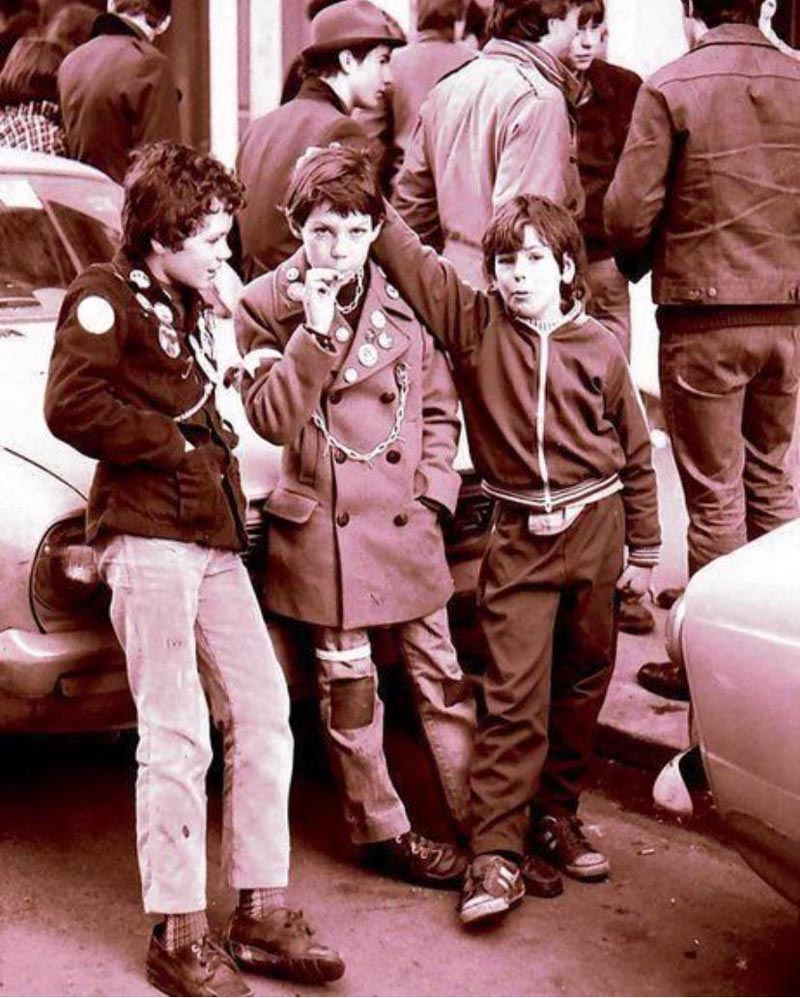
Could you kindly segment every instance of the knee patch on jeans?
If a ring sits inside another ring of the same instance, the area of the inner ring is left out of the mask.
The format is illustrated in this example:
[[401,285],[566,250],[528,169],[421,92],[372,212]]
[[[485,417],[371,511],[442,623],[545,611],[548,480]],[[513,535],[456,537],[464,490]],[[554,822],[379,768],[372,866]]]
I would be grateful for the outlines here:
[[356,729],[367,726],[372,722],[374,714],[375,681],[372,675],[358,678],[332,680],[330,684],[330,724],[332,729],[340,731]]
[[471,684],[466,678],[463,677],[457,680],[447,678],[442,681],[443,688],[444,706],[449,707],[469,699]]

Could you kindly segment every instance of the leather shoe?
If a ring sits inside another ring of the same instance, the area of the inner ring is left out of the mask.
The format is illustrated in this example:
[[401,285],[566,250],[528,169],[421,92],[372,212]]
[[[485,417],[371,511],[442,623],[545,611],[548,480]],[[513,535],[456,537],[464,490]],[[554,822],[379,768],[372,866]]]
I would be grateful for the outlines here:
[[226,933],[226,942],[229,950],[239,963],[253,971],[306,984],[319,984],[337,980],[345,973],[344,961],[335,950],[313,940],[314,930],[305,920],[302,912],[281,907],[274,909],[261,918],[250,918],[237,909],[233,914]]
[[655,621],[650,611],[638,600],[623,599],[619,604],[618,617],[618,626],[621,631],[635,635],[642,635],[652,632],[655,628]]
[[670,609],[679,598],[684,594],[684,587],[670,587],[662,590],[656,595],[655,600],[656,605],[663,609]]
[[386,873],[413,884],[440,889],[459,889],[469,862],[466,854],[450,844],[430,840],[412,830],[390,840],[371,844],[365,849],[365,857],[368,864]]
[[526,888],[526,894],[541,898],[550,898],[555,897],[563,893],[563,880],[556,868],[537,855],[528,854],[523,857],[520,869]]
[[648,662],[641,666],[637,673],[637,682],[647,691],[668,699],[686,702],[690,701],[690,694],[686,672],[684,667],[669,661],[664,662]]
[[154,927],[147,956],[146,967],[148,981],[157,989],[170,996],[226,996],[230,998],[247,998],[253,994],[228,954],[208,936],[172,951],[167,950],[163,942],[163,923]]

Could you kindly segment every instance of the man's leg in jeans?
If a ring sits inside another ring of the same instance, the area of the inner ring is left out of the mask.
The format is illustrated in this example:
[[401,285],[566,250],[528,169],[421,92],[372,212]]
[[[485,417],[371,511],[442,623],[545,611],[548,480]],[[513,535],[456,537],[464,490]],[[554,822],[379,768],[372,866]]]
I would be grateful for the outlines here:
[[737,328],[691,332],[671,332],[667,321],[660,319],[661,331],[659,366],[663,408],[689,516],[688,541],[690,575],[718,556],[731,552],[746,543],[744,484],[745,444],[742,433],[745,392],[751,374],[742,364],[743,346],[749,330]]
[[475,703],[468,684],[464,677],[451,639],[446,608],[442,607],[423,618],[396,625],[394,630],[404,664],[414,689],[422,725],[434,759],[450,813],[461,829],[465,828],[469,809],[469,773],[475,730]]
[[404,806],[395,789],[388,771],[383,745],[384,727],[384,706],[378,694],[377,674],[372,658],[368,635],[365,630],[342,631],[334,628],[314,627],[312,631],[316,654],[320,709],[330,759],[339,788],[346,821],[351,839],[356,845],[388,840],[409,831],[410,825]]
[[289,849],[288,800],[293,758],[293,742],[289,724],[289,698],[285,677],[276,657],[248,575],[240,557],[231,551],[208,551],[206,571],[200,587],[196,631],[200,668],[215,720],[221,730],[225,750],[222,860],[228,883],[235,888],[285,887],[288,883]]
[[206,773],[212,757],[207,706],[197,669],[194,629],[203,565],[192,557],[189,544],[117,534],[98,549],[98,569],[112,591],[111,620],[126,657],[129,684],[137,708],[138,728],[136,803],[138,855],[145,911],[153,913],[174,914],[204,911],[206,904]]
[[590,293],[590,297],[587,306],[587,312],[607,327],[619,341],[628,359],[630,359],[631,343],[630,293],[628,281],[618,269],[614,260],[610,258],[593,261],[588,264],[586,278]]
[[743,430],[745,441],[745,457],[744,480],[747,514],[747,538],[752,540],[798,517],[797,498],[787,464],[787,457],[795,427],[800,369],[800,329],[790,326],[774,326],[760,330],[760,338],[765,342],[761,354],[763,361],[747,388],[744,405]]

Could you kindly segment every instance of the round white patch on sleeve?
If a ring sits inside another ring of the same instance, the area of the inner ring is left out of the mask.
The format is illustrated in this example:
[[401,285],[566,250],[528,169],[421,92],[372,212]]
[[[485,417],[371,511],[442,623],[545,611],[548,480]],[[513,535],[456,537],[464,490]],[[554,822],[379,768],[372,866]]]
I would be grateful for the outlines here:
[[90,295],[83,299],[77,307],[77,315],[78,321],[83,329],[92,334],[103,334],[109,331],[114,325],[115,315],[113,307],[107,299],[98,295]]

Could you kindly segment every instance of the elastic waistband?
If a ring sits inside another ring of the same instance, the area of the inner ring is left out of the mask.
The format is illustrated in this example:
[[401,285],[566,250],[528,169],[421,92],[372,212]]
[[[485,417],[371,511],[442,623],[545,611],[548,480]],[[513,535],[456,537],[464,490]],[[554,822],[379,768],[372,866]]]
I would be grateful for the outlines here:
[[484,480],[481,483],[482,492],[499,501],[539,512],[547,512],[574,505],[584,505],[592,502],[596,502],[621,490],[623,485],[616,472],[604,478],[592,479],[566,488],[549,490],[546,494],[544,490],[522,490],[494,484]]

